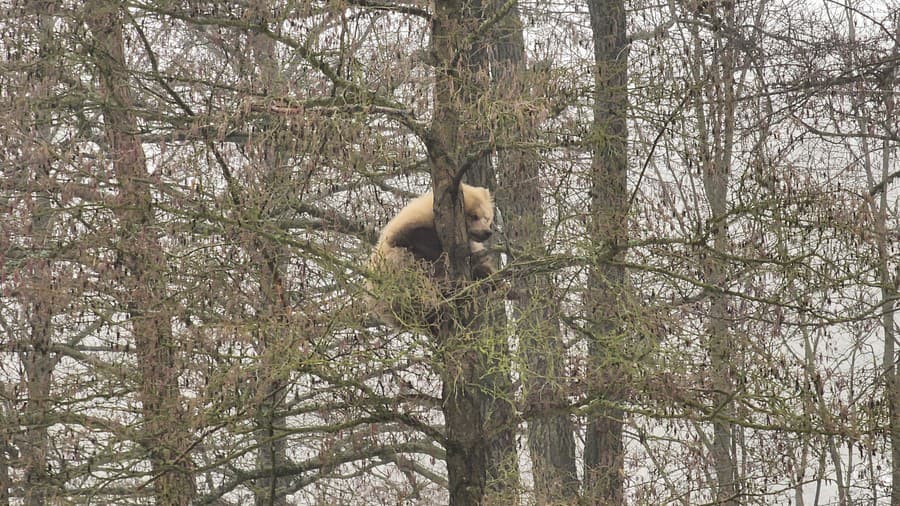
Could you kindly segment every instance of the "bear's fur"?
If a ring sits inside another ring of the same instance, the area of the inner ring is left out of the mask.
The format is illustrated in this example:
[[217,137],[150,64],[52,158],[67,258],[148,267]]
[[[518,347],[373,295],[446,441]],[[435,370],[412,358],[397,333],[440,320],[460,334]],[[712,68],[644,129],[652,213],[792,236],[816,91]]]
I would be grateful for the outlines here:
[[[446,283],[447,273],[446,256],[435,228],[433,208],[433,193],[430,191],[408,203],[382,230],[377,244],[369,260],[369,267],[373,274],[373,282],[369,282],[370,296],[370,308],[383,319],[403,327],[429,325],[435,323],[436,313],[448,291]],[[478,279],[486,278],[495,272],[483,243],[490,238],[494,214],[492,197],[488,189],[461,184],[460,189],[463,195],[474,277]]]

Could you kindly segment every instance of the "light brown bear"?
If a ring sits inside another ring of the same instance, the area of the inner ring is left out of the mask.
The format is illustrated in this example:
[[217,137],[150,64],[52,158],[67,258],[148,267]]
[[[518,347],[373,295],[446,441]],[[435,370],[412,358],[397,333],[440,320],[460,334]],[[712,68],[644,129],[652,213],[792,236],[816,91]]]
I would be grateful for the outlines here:
[[[378,241],[369,261],[369,267],[373,274],[373,280],[368,286],[370,292],[369,307],[383,319],[401,327],[413,328],[436,323],[438,310],[448,292],[446,256],[435,228],[433,206],[433,193],[430,191],[408,203],[382,230]],[[461,184],[472,260],[473,278],[478,279],[486,278],[496,272],[483,243],[491,237],[494,212],[492,197],[488,189]]]

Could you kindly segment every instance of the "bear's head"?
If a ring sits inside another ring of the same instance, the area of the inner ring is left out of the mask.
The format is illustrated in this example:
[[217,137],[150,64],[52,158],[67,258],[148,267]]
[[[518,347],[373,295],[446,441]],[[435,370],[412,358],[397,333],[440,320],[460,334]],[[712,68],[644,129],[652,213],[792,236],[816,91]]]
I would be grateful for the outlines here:
[[489,239],[492,234],[491,228],[494,216],[494,208],[492,198],[490,192],[485,188],[462,185],[463,190],[468,234],[470,239],[477,242],[483,242]]

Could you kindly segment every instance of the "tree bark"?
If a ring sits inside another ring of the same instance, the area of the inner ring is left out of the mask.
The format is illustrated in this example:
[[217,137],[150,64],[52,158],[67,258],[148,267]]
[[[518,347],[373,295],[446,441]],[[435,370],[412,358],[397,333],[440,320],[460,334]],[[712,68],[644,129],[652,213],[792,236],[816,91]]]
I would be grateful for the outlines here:
[[[509,360],[508,344],[503,332],[505,317],[501,306],[484,300],[483,293],[469,293],[447,304],[451,317],[445,319],[438,336],[443,352],[441,360],[450,504],[515,504],[518,500],[518,461],[515,436],[517,425],[513,403],[513,387],[503,363]],[[427,143],[435,195],[435,219],[437,231],[448,257],[448,277],[453,288],[465,290],[466,282],[471,279],[468,242],[458,184],[464,177],[472,184],[493,188],[489,156],[476,154],[486,146],[488,135],[474,110],[487,84],[489,47],[493,44],[493,22],[486,19],[503,11],[484,10],[482,2],[437,1],[433,21],[432,48],[436,63],[434,120]]]
[[269,469],[273,475],[258,479],[254,491],[256,506],[283,506],[288,504],[286,490],[290,480],[286,477],[279,477],[274,473],[288,464],[285,434],[286,418],[281,412],[286,395],[285,380],[278,376],[285,368],[279,351],[285,338],[282,333],[289,327],[286,319],[287,309],[284,297],[284,288],[282,272],[282,261],[285,257],[279,254],[277,246],[263,243],[258,246],[261,258],[259,275],[260,279],[261,305],[258,338],[256,345],[260,358],[257,391],[255,395],[261,400],[255,416],[257,445],[257,467],[262,470]]
[[[898,354],[896,348],[897,331],[896,310],[898,293],[899,273],[892,273],[890,268],[891,256],[888,245],[889,227],[888,215],[889,209],[887,182],[890,176],[891,160],[894,150],[893,141],[885,137],[881,147],[882,157],[879,178],[886,185],[880,190],[877,206],[873,198],[870,203],[875,220],[876,236],[878,255],[878,280],[881,286],[882,326],[884,346],[882,364],[884,375],[884,394],[888,408],[889,420],[889,435],[892,459],[892,473],[891,504],[900,504],[900,376],[897,371]],[[892,56],[895,62],[883,78],[880,91],[884,106],[884,118],[895,119],[895,85],[898,73],[896,61],[900,55],[900,12],[894,15],[895,36]],[[853,19],[848,6],[848,18],[852,25]],[[875,182],[870,175],[870,186],[874,187]],[[869,149],[865,149],[868,165]],[[859,123],[865,123],[862,115]],[[868,143],[864,137],[863,142],[864,146]],[[869,129],[860,129],[864,132]]]
[[[525,413],[529,451],[531,456],[536,504],[572,503],[578,496],[579,485],[576,471],[574,429],[567,407],[565,348],[559,328],[558,303],[550,276],[543,272],[513,277],[511,282],[513,291],[517,296],[513,303],[513,315],[524,362],[522,375],[525,385]],[[527,258],[539,258],[546,254],[543,202],[540,187],[540,164],[536,157],[523,149],[506,149],[498,153],[499,190],[496,195],[498,207],[503,211],[505,234],[513,251],[521,252]],[[507,15],[498,23],[493,40],[495,58],[492,65],[493,84],[529,98],[535,91],[527,78],[523,30],[516,2]],[[512,141],[524,141],[534,138],[533,125],[527,116],[504,132]]]
[[627,236],[628,195],[626,174],[627,164],[627,67],[628,51],[625,20],[625,8],[623,0],[589,0],[588,5],[593,36],[595,61],[594,116],[590,142],[592,153],[591,176],[591,217],[589,233],[600,252],[612,254],[612,260],[593,266],[590,272],[585,300],[589,337],[589,391],[595,407],[588,418],[584,455],[584,500],[585,504],[616,505],[624,503],[624,454],[623,431],[624,412],[622,405],[625,399],[628,368],[624,361],[625,338],[617,311],[627,292],[625,268],[614,262],[620,259]]
[[[450,502],[452,506],[479,505],[483,503],[487,484],[489,450],[491,442],[485,430],[485,416],[489,402],[483,382],[486,372],[484,350],[481,345],[484,338],[491,338],[473,324],[475,309],[470,301],[451,300],[445,305],[450,316],[443,318],[437,337],[441,348],[442,406],[445,422],[445,442]],[[465,224],[459,189],[447,171],[442,178],[436,170],[434,176],[436,228],[442,243],[449,252],[449,281],[454,286],[461,287],[471,278],[467,270],[468,243],[464,240]]]
[[[24,273],[27,278],[24,300],[28,336],[19,353],[24,373],[24,384],[27,401],[21,414],[22,434],[16,439],[23,476],[24,505],[40,506],[52,499],[53,493],[47,459],[49,447],[48,427],[52,425],[50,417],[54,404],[51,398],[52,375],[58,359],[51,352],[54,334],[53,317],[58,312],[57,291],[51,253],[54,249],[51,195],[48,191],[37,189],[31,204],[30,227],[33,249],[37,254]],[[36,62],[35,82],[31,90],[36,98],[49,99],[45,95],[52,92],[54,85],[52,74],[51,56],[54,18],[44,12],[38,19],[40,60]],[[35,136],[31,158],[36,162],[34,177],[39,186],[51,178],[52,161],[47,147],[52,145],[49,111],[38,109],[34,113]]]
[[[891,140],[886,138],[882,142],[881,151],[882,155],[878,180],[885,182],[885,187],[878,193],[878,204],[872,199],[870,203],[875,220],[875,227],[878,256],[877,276],[881,291],[882,326],[884,346],[882,364],[884,375],[884,393],[889,415],[889,437],[892,459],[892,473],[891,504],[900,504],[900,376],[897,371],[897,356],[896,343],[897,335],[896,308],[898,293],[897,286],[900,281],[890,269],[891,255],[889,248],[889,208],[887,182],[890,176],[891,158],[894,148]],[[883,78],[880,91],[884,106],[884,118],[895,119],[895,86],[897,71],[896,63]],[[900,55],[900,13],[895,18],[895,37],[892,57],[896,60]],[[866,138],[863,142],[867,167],[869,154]],[[874,187],[875,181],[870,175],[870,186]],[[865,120],[860,119],[861,126],[865,126]],[[870,130],[861,128],[862,133]]]
[[143,418],[142,437],[139,442],[148,453],[152,469],[151,483],[157,504],[185,505],[190,503],[195,491],[188,452],[191,440],[178,386],[180,367],[171,326],[171,309],[167,305],[165,258],[157,236],[145,154],[138,135],[139,129],[129,88],[129,79],[124,52],[122,7],[119,3],[96,0],[86,3],[85,12],[88,25],[93,34],[93,51],[99,83],[100,107],[104,117],[105,132],[114,173],[119,184],[118,206],[115,210],[120,222],[120,239],[117,252],[124,295],[124,310],[128,313],[135,344],[139,377],[139,396]]
[[[469,250],[462,198],[459,188],[461,177],[460,164],[463,142],[460,95],[465,84],[465,59],[462,51],[465,35],[472,26],[471,19],[465,19],[464,2],[457,0],[440,0],[435,3],[432,31],[432,48],[436,62],[436,78],[434,94],[434,119],[427,144],[431,167],[434,196],[435,227],[447,256],[447,283],[458,288],[471,279],[468,263]],[[483,354],[476,343],[483,336],[471,325],[474,313],[470,303],[449,299],[436,336],[441,350],[439,359],[442,381],[442,406],[445,422],[445,443],[450,505],[457,506],[482,504],[487,480],[488,440],[485,433],[484,416],[487,400],[480,383],[485,371]]]
[[[289,369],[284,364],[282,349],[290,338],[287,332],[289,325],[287,316],[290,312],[284,280],[288,253],[285,246],[258,234],[247,245],[249,255],[258,267],[259,298],[258,317],[255,348],[260,359],[253,396],[260,401],[256,409],[257,467],[261,470],[270,470],[272,475],[258,479],[254,487],[255,505],[260,506],[287,506],[287,488],[290,482],[288,477],[278,477],[275,471],[288,465],[287,448],[284,430],[286,418],[280,411],[284,409],[286,379],[279,373]],[[259,199],[247,194],[248,202],[234,202],[240,213],[251,211],[260,223],[278,222],[289,210],[289,203],[298,196],[290,194],[291,189],[285,153],[292,153],[290,140],[278,131],[282,126],[275,122],[257,127],[247,147],[253,163],[251,174],[258,172]],[[275,44],[270,37],[253,32],[248,38],[249,52],[253,57],[256,71],[247,86],[259,88],[259,94],[277,97],[286,95]],[[249,17],[257,24],[266,25],[273,10],[269,0],[253,0],[248,7]],[[255,194],[256,186],[251,185]]]
[[[515,405],[515,391],[510,375],[511,354],[506,332],[499,330],[487,339],[485,351],[486,371],[482,381],[486,398],[483,417],[488,440],[486,501],[502,504],[517,504],[520,490],[517,442],[518,420]],[[468,153],[460,152],[460,157],[473,157],[472,151],[479,153],[476,158],[460,161],[469,167],[462,179],[469,184],[487,188],[496,195],[495,173],[491,153],[481,148],[489,145],[491,134],[477,115],[477,102],[484,96],[486,86],[492,85],[487,78],[496,60],[495,56],[500,49],[501,40],[495,27],[502,24],[509,16],[505,14],[500,20],[474,40],[470,46],[459,49],[466,52],[466,63],[461,76],[467,82],[460,94],[460,114],[470,119],[462,123],[464,130],[461,134],[470,140],[461,145],[468,147]],[[482,329],[507,329],[507,318],[503,300],[493,297],[483,301],[483,307],[479,308],[474,325]],[[500,6],[488,0],[463,3],[462,17],[474,26],[487,22],[486,18],[499,12]],[[495,265],[499,265],[499,255],[494,256]],[[494,240],[485,243],[489,249]]]
[[[713,50],[708,52],[700,48],[705,42],[695,26],[691,27],[697,61],[691,70],[696,83],[704,83],[706,96],[712,98],[711,103],[704,105],[700,90],[695,91],[694,109],[699,132],[698,145],[703,188],[709,208],[708,226],[710,231],[711,242],[706,246],[708,250],[700,260],[704,280],[712,286],[725,290],[727,266],[724,259],[729,247],[727,208],[728,186],[732,168],[732,151],[734,139],[735,50],[733,40],[722,35],[712,39]],[[706,322],[707,348],[714,403],[712,408],[718,415],[712,420],[713,438],[710,449],[717,484],[716,503],[729,505],[738,504],[739,480],[734,443],[732,395],[734,390],[733,365],[739,358],[730,335],[727,295],[712,292],[708,297],[708,313]],[[734,4],[723,5],[719,14],[728,26],[734,25]],[[713,61],[708,65],[700,59],[711,52]]]
[[[51,352],[52,339],[54,334],[52,322],[54,302],[51,261],[37,258],[29,271],[33,288],[27,299],[28,340],[20,354],[24,370],[25,391],[28,401],[22,414],[23,432],[18,445],[23,473],[24,504],[31,506],[45,505],[51,496],[51,487],[47,461],[49,416],[53,403],[50,397],[53,371],[57,360]],[[50,202],[46,195],[38,194],[35,199],[32,221],[32,229],[34,245],[38,251],[47,251],[50,246]],[[42,167],[37,170],[44,174],[48,167]]]

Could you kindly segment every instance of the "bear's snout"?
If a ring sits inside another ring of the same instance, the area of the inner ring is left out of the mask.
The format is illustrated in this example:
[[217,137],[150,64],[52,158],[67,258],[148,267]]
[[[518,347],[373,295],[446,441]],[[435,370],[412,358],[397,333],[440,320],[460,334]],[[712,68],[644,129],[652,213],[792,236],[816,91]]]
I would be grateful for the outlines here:
[[480,230],[470,230],[469,234],[471,238],[479,242],[483,242],[487,240],[491,237],[492,233],[491,229],[484,229]]

